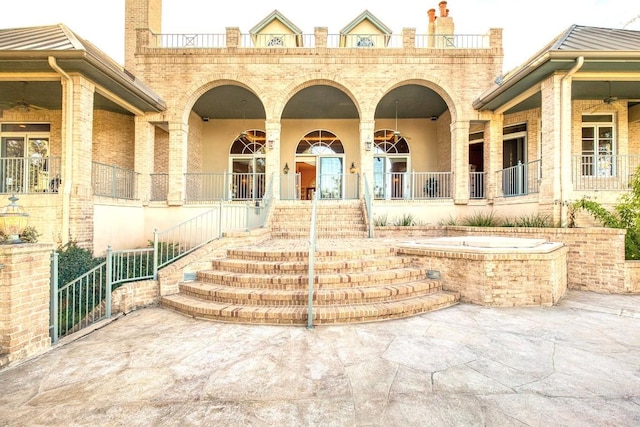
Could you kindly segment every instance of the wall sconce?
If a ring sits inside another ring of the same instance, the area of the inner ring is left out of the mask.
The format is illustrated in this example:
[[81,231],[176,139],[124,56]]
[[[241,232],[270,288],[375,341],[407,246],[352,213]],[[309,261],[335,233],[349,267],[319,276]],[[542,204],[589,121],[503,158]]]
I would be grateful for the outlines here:
[[283,169],[283,173],[286,174],[288,174],[290,169],[289,168],[288,163],[285,163],[285,165]]
[[357,167],[356,169],[355,165],[353,161],[350,167],[350,169],[349,169],[351,174],[355,174],[357,171]]
[[23,232],[27,225],[29,215],[25,212],[23,208],[17,205],[16,202],[19,199],[13,194],[9,199],[11,203],[5,207],[0,212],[0,229],[8,238],[8,243],[23,243],[18,236]]
[[267,146],[269,150],[273,150],[274,146],[274,141],[273,139],[269,139],[267,142]]
[[372,141],[370,140],[366,140],[365,143],[365,147],[366,151],[371,151],[372,147]]

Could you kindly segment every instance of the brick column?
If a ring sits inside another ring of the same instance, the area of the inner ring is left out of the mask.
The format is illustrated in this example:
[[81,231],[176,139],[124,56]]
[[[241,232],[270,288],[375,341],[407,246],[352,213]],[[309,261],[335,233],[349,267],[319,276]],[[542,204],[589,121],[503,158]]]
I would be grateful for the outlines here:
[[226,27],[226,48],[236,48],[241,46],[241,35],[239,27]]
[[[374,143],[375,121],[372,119],[362,119],[360,122],[360,142],[359,146],[360,162],[360,174],[361,178],[360,185],[360,196],[364,197],[365,182],[364,177],[366,176],[369,186],[369,194],[373,195],[373,173]],[[371,143],[371,149],[367,151],[366,144],[369,140]]]
[[[73,126],[71,151],[64,154],[64,162],[71,162],[71,169],[69,203],[69,236],[62,236],[63,242],[67,238],[78,243],[79,246],[93,250],[93,234],[94,228],[93,215],[92,158],[93,126],[94,85],[88,80],[77,75],[73,80],[73,108],[69,110]],[[69,187],[65,184],[63,176],[63,185],[66,191]]]
[[455,204],[467,204],[469,201],[469,158],[468,154],[469,148],[469,121],[457,121],[451,124],[451,169],[454,173],[453,180],[453,199]]
[[171,122],[169,125],[169,148],[168,169],[169,179],[167,203],[171,206],[176,206],[183,205],[184,201],[185,183],[185,174],[187,170],[188,138],[188,125],[181,122],[179,123]]
[[146,121],[144,117],[135,117],[135,149],[134,170],[138,173],[137,188],[137,193],[140,200],[145,204],[149,202],[151,191],[151,179],[150,175],[154,172],[154,155],[155,127]]
[[[280,148],[281,122],[278,120],[267,120],[265,124],[266,134],[266,183],[268,187],[270,179],[272,184],[272,194],[274,199],[280,199],[280,175],[283,167],[282,158],[281,160],[282,154]],[[290,164],[291,171],[295,172],[295,164]],[[274,145],[272,149],[268,148],[270,144]]]
[[50,346],[49,327],[50,275],[50,256],[53,246],[44,244],[16,244],[12,245],[0,245],[0,367],[12,362],[25,359],[42,352]]
[[415,28],[403,28],[402,33],[403,48],[406,49],[412,49],[416,47],[416,42],[415,40],[416,32]]
[[315,27],[314,29],[315,47],[318,48],[326,48],[327,46],[328,31],[327,27]]
[[497,181],[496,171],[502,169],[503,163],[502,155],[503,151],[503,136],[504,116],[501,114],[494,114],[492,118],[485,125],[484,136],[485,193],[488,201],[492,201],[498,196],[502,194]]
[[[550,215],[554,224],[559,224],[561,220],[561,213],[562,193],[561,180],[571,185],[571,155],[571,130],[570,121],[571,113],[570,109],[562,114],[561,95],[563,91],[562,75],[553,75],[542,83],[541,93],[542,97],[541,120],[542,124],[541,131],[541,178],[539,201],[539,209],[542,214]],[[562,119],[566,124],[564,128],[568,135],[562,135]],[[570,174],[567,176],[561,177],[563,167]],[[569,85],[567,89],[570,98],[570,78],[564,84]],[[567,102],[569,109],[571,103]],[[564,160],[568,163],[563,164]]]

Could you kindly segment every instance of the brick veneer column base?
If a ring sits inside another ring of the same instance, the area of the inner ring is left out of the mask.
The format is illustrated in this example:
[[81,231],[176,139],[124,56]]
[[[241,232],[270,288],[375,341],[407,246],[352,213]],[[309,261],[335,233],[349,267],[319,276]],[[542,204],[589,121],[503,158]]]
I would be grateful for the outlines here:
[[50,346],[49,327],[50,271],[50,256],[53,246],[46,244],[15,244],[11,245],[0,245],[0,368],[10,363],[28,358],[44,351]]

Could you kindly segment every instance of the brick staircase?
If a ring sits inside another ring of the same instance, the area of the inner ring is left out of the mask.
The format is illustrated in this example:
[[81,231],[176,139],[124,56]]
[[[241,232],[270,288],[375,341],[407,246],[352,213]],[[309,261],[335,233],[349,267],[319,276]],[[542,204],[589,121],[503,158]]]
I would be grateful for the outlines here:
[[[182,283],[178,294],[162,297],[164,306],[194,317],[222,321],[267,324],[306,324],[308,308],[308,241],[291,240],[272,240],[255,247],[246,247],[227,250],[226,258],[211,260],[211,268],[197,273],[196,281]],[[313,304],[313,325],[373,321],[405,317],[447,307],[457,303],[458,295],[442,291],[440,283],[426,278],[427,270],[412,266],[410,257],[398,256],[394,248],[368,239],[346,240],[319,240],[315,258]]]
[[[331,200],[322,200],[317,203],[316,218],[316,228],[318,238],[365,238],[368,234],[362,202],[358,200],[353,201]],[[271,234],[273,239],[309,239],[312,208],[311,202],[290,201],[277,203],[273,208],[270,219]]]

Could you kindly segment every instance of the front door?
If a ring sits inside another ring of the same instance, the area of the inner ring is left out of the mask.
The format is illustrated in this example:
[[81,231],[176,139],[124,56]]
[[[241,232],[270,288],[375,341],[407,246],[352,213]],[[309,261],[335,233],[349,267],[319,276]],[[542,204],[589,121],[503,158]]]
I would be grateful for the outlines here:
[[318,185],[317,191],[320,199],[341,199],[343,194],[343,158],[336,156],[320,156],[317,181]]

